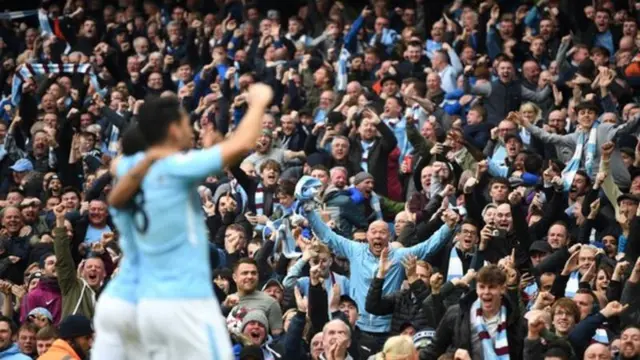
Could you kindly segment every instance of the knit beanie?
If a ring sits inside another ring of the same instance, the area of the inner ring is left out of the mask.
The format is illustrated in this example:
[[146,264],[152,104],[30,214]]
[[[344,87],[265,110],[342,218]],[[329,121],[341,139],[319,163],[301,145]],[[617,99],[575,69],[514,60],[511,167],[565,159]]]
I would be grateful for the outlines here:
[[366,180],[371,179],[373,180],[373,176],[370,173],[363,171],[355,175],[353,181],[354,185],[357,185]]
[[266,316],[263,311],[253,309],[255,310],[250,310],[244,317],[242,321],[242,325],[241,330],[243,331],[247,324],[252,321],[255,321],[261,324],[265,327],[267,334],[269,331],[269,327],[268,320]]

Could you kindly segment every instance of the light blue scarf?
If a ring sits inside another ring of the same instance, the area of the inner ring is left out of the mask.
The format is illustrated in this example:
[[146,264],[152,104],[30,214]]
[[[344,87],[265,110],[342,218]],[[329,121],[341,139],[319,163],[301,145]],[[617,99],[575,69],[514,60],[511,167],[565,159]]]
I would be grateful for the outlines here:
[[591,177],[593,176],[594,161],[596,152],[597,130],[599,123],[595,122],[593,125],[588,135],[584,132],[579,132],[574,154],[562,173],[565,191],[569,191],[573,182],[575,176],[580,167],[584,152],[584,167],[588,175]]

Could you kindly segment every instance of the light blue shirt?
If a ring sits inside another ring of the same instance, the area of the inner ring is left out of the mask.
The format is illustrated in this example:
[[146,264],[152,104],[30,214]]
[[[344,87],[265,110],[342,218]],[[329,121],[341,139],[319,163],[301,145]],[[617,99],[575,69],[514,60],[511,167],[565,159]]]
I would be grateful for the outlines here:
[[93,227],[95,226],[89,225],[86,232],[84,242],[88,244],[92,244],[97,242],[101,240],[102,234],[107,233],[112,231],[110,227],[107,224],[104,228],[100,229]]
[[144,198],[143,209],[149,221],[146,233],[136,232],[135,240],[140,252],[140,276],[139,299],[211,299],[214,295],[213,291],[209,257],[209,246],[202,208],[196,186],[207,177],[221,171],[223,165],[220,145],[204,150],[195,150],[171,156],[155,162],[148,171],[142,183]]
[[[137,289],[139,281],[139,254],[135,242],[133,241],[135,230],[133,213],[128,209],[123,209],[109,208],[114,224],[119,229],[119,243],[123,256],[120,260],[118,274],[108,283],[103,292],[109,296],[123,300],[133,304],[137,304]],[[141,160],[144,158],[144,154],[140,153],[133,156],[123,157],[118,161],[116,172],[117,177],[122,177]]]
[[[401,164],[406,154],[408,154],[413,148],[407,138],[406,131],[406,120],[403,116],[401,119],[384,119],[384,123],[391,129],[395,136],[397,140],[397,146],[400,150],[400,156],[398,162]],[[392,120],[396,123],[393,124]]]
[[[329,246],[336,255],[346,257],[350,262],[351,274],[349,284],[349,296],[357,302],[360,315],[356,324],[363,331],[378,333],[390,332],[392,315],[378,316],[368,313],[365,308],[366,297],[372,281],[378,270],[379,258],[373,255],[367,243],[361,243],[347,239],[334,233],[315,212],[311,212],[306,215],[311,227],[318,239]],[[414,255],[419,259],[425,259],[433,255],[445,245],[452,234],[452,230],[445,224],[428,239],[413,247],[395,249],[389,247],[389,260],[392,265],[386,275],[383,287],[383,295],[387,295],[400,290],[405,274],[401,262],[408,254]]]

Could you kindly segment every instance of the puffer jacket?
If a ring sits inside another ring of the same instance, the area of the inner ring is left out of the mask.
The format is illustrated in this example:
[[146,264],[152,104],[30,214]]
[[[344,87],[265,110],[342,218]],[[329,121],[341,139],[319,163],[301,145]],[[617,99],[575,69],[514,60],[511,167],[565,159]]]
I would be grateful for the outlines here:
[[37,359],[39,360],[82,360],[82,357],[79,356],[71,346],[69,343],[61,339],[56,339],[53,343],[49,349]]
[[372,282],[368,292],[365,305],[366,311],[375,315],[387,315],[392,314],[391,331],[393,335],[400,333],[402,326],[408,323],[412,324],[417,330],[427,327],[427,318],[422,306],[423,302],[428,296],[430,292],[423,281],[419,280],[413,282],[407,290],[401,290],[389,295],[382,295],[384,280],[376,277]]

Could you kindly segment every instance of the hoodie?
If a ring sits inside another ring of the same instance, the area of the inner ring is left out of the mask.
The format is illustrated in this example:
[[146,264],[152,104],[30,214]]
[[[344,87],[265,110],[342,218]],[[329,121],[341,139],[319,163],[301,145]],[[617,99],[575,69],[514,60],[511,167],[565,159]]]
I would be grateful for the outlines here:
[[14,343],[8,348],[2,351],[0,351],[0,359],[5,360],[31,360],[31,358],[30,357],[26,355],[21,353],[17,345],[17,344]]
[[62,296],[58,282],[56,278],[46,277],[40,278],[40,280],[36,288],[29,292],[22,304],[21,308],[20,319],[21,322],[25,322],[29,312],[35,308],[42,307],[50,311],[53,316],[53,324],[56,325],[60,322],[61,318],[62,304]]
[[[63,360],[61,359],[70,360],[83,360],[75,351],[68,342],[62,339],[56,339],[53,343],[49,350],[39,357],[38,360]],[[15,358],[18,359],[23,359],[21,358]],[[1,355],[0,359],[2,359]]]

